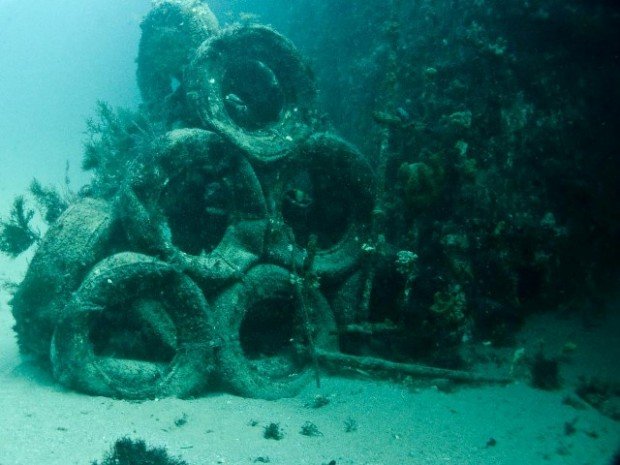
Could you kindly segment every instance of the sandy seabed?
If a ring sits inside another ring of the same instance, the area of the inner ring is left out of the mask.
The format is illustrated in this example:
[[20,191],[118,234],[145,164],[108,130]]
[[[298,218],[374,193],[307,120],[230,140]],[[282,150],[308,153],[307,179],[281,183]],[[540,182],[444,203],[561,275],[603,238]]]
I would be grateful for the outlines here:
[[[618,381],[617,365],[620,348],[617,324],[600,324],[597,329],[577,333],[573,322],[546,316],[525,326],[521,339],[534,345],[544,339],[549,347],[569,339],[577,344],[574,360],[564,368],[565,389],[551,392],[534,389],[524,380],[505,386],[460,387],[447,393],[432,385],[412,387],[394,383],[324,376],[321,389],[310,386],[296,398],[271,401],[247,399],[219,393],[192,400],[167,399],[133,402],[84,395],[68,391],[57,385],[45,371],[18,353],[6,291],[0,293],[0,465],[87,465],[104,454],[119,437],[144,438],[150,446],[165,446],[171,455],[181,457],[191,465],[268,463],[292,465],[322,465],[334,461],[338,465],[457,464],[461,465],[486,464],[514,465],[537,464],[607,465],[620,443],[620,424],[587,406],[579,410],[562,402],[568,396],[574,397],[574,381],[579,373],[612,375]],[[14,262],[0,257],[0,279],[18,280],[26,265],[26,258]],[[264,439],[263,429],[271,422],[279,423],[285,433],[280,441]],[[300,434],[301,427],[308,421],[315,424],[323,435],[311,438]],[[317,393],[326,396],[331,402],[320,408],[309,407]],[[345,421],[355,420],[357,430],[345,432]],[[566,431],[569,423],[574,425],[574,431]]]

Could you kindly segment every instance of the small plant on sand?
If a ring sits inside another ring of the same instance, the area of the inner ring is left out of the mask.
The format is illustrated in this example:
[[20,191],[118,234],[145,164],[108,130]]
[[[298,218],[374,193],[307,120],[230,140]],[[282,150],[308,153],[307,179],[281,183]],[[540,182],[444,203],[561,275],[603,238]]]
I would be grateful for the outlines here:
[[175,419],[174,423],[176,427],[181,427],[185,425],[187,423],[188,419],[188,415],[184,412],[181,416],[176,419]]
[[330,403],[330,399],[326,396],[321,394],[318,394],[313,397],[313,399],[305,404],[306,407],[309,408],[317,409],[325,406],[329,404]]
[[315,424],[309,421],[306,421],[302,426],[300,432],[300,434],[311,437],[323,436],[323,435]]
[[357,431],[358,427],[357,421],[351,417],[348,417],[344,422],[344,426],[345,432],[350,433],[348,432],[353,432]]
[[280,440],[284,437],[284,433],[279,423],[273,423],[273,422],[268,425],[264,427],[263,438],[268,439]]
[[135,440],[125,437],[116,441],[111,450],[106,454],[102,462],[94,461],[90,465],[189,465],[184,461],[177,458],[171,458],[168,454],[165,448],[148,448],[143,440]]
[[530,365],[531,381],[534,387],[545,390],[555,390],[561,388],[561,383],[559,373],[559,361],[555,358],[548,358],[543,354],[542,350],[540,350]]

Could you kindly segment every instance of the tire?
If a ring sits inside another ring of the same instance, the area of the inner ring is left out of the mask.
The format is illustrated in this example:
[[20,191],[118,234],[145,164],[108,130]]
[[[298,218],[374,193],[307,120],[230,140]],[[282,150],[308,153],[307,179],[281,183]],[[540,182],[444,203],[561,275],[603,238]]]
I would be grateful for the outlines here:
[[123,247],[125,241],[110,204],[101,200],[85,199],[70,206],[48,230],[38,248],[29,266],[25,277],[11,300],[12,312],[16,322],[15,328],[21,352],[48,360],[50,343],[54,326],[62,314],[65,306],[90,268],[117,247]]
[[[312,366],[309,355],[300,351],[307,352],[308,341],[306,335],[304,312],[290,273],[285,269],[272,265],[258,265],[249,271],[243,279],[224,291],[214,300],[213,305],[221,339],[216,355],[220,376],[224,385],[237,394],[246,397],[272,399],[295,396],[312,378]],[[326,300],[317,289],[310,289],[306,301],[315,347],[332,351],[337,346],[336,328],[331,310]]]
[[340,327],[344,327],[350,324],[359,323],[367,320],[367,316],[360,315],[360,306],[363,299],[364,289],[366,282],[366,273],[362,270],[358,270],[348,277],[334,289],[330,292],[329,299],[331,307],[332,308],[337,322]]
[[325,133],[312,136],[284,165],[268,193],[270,203],[276,205],[276,217],[282,218],[283,224],[271,230],[268,247],[268,260],[294,270],[302,268],[310,236],[315,235],[318,240],[313,270],[322,278],[332,281],[341,280],[358,268],[363,255],[362,247],[369,238],[369,230],[374,202],[374,176],[369,164],[358,150],[338,137]]
[[309,70],[290,41],[267,26],[253,25],[227,28],[201,45],[188,69],[187,80],[188,99],[204,126],[220,133],[246,152],[255,161],[268,163],[284,157],[302,141],[310,135],[314,112],[315,85]]
[[215,34],[219,29],[218,21],[206,4],[199,0],[165,0],[158,3],[147,15],[141,23],[142,32],[137,61],[137,82],[147,112],[156,120],[166,122],[170,125],[177,120],[183,120],[186,116],[184,71],[195,51],[203,41]]
[[266,209],[262,189],[251,166],[238,150],[213,133],[199,129],[180,129],[168,133],[154,150],[154,156],[136,163],[127,185],[122,188],[119,204],[122,219],[132,245],[175,265],[192,276],[206,289],[215,289],[232,280],[237,279],[262,256],[266,223]]
[[93,395],[130,399],[145,399],[171,396],[185,397],[202,391],[207,384],[212,366],[212,346],[213,332],[210,309],[201,291],[190,279],[167,264],[148,256],[132,253],[120,253],[104,259],[92,269],[68,305],[54,332],[51,348],[51,360],[54,377],[65,386]]

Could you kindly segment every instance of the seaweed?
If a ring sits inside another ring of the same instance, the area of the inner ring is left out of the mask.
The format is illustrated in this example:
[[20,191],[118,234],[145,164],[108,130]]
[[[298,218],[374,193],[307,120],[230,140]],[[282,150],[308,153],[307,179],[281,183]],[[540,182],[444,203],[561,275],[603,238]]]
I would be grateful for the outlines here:
[[0,252],[14,258],[18,256],[29,248],[32,244],[40,239],[40,234],[31,226],[31,221],[35,213],[32,209],[28,208],[23,196],[19,196],[14,199],[12,208],[8,219],[0,219]]
[[[41,233],[31,225],[32,221],[35,215],[35,210],[29,207],[24,196],[20,195],[15,198],[8,219],[0,219],[0,252],[14,258],[27,250],[33,244],[41,239]],[[69,183],[68,177],[65,177],[66,191],[61,193],[58,188],[42,185],[36,178],[30,183],[29,191],[39,209],[42,220],[49,225],[56,221],[60,216],[77,197],[68,187]]]
[[152,142],[160,135],[164,133],[164,127],[153,122],[143,113],[122,108],[114,110],[107,102],[98,101],[96,109],[97,117],[88,119],[86,123],[86,134],[89,140],[85,143],[82,161],[82,170],[94,172],[90,188],[93,196],[108,199],[116,193],[127,173],[132,161],[144,154],[150,152]]
[[[75,196],[67,187],[65,192],[61,193],[56,187],[44,186],[35,178],[31,183],[29,189],[40,209],[43,220],[48,224],[55,222],[74,200]],[[68,187],[68,178],[66,178],[65,184]]]
[[126,437],[118,439],[110,451],[104,457],[103,462],[93,461],[90,465],[188,465],[186,462],[178,458],[173,458],[169,456],[165,448],[147,448],[145,441],[140,439],[136,440]]

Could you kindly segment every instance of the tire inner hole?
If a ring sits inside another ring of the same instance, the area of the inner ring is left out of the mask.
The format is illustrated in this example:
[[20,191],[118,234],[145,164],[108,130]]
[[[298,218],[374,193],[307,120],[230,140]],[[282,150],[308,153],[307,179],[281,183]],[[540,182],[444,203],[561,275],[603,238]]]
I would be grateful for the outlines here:
[[280,121],[286,101],[282,87],[274,71],[261,61],[255,60],[229,62],[223,77],[221,92],[226,112],[235,124],[247,130],[258,130]]
[[285,223],[292,228],[295,236],[295,242],[301,247],[306,247],[311,234],[317,235],[318,249],[327,249],[337,244],[343,237],[349,225],[352,209],[352,201],[347,192],[337,185],[336,178],[317,167],[312,171],[300,171],[289,180],[284,188],[282,202],[282,213]]
[[89,336],[96,356],[169,364],[173,359],[176,352],[176,331],[173,322],[169,317],[165,307],[161,302],[148,298],[139,298],[129,302],[125,301],[106,308],[93,316],[90,321]]
[[269,377],[286,376],[304,367],[305,362],[298,352],[298,344],[305,344],[305,339],[301,334],[301,325],[298,319],[297,300],[292,295],[267,299],[257,302],[248,309],[242,321],[239,332],[241,346],[245,356],[250,362],[253,369]]
[[169,182],[161,196],[161,205],[171,236],[171,240],[174,245],[184,252],[191,255],[198,255],[212,252],[221,241],[230,222],[230,216],[234,209],[234,195],[230,184],[230,180],[225,174],[215,173],[213,169],[207,166],[197,164],[184,170]]

